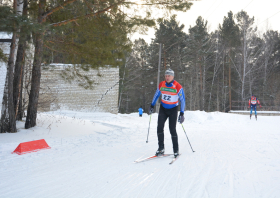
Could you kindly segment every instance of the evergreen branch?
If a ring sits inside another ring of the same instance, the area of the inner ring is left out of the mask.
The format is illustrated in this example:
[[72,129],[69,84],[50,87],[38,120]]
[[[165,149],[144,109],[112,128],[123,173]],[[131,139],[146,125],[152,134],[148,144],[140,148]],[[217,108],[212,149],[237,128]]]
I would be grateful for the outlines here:
[[67,5],[72,3],[76,1],[77,0],[69,0],[63,3],[65,4],[61,5],[60,5],[48,11],[43,15],[43,19],[44,19],[55,12],[60,10],[61,9],[62,9]]
[[119,9],[118,9],[122,14],[131,20],[132,20],[136,17],[131,18],[133,17],[130,17],[130,16]]
[[124,15],[125,16],[127,16],[127,14],[120,9],[118,7],[118,11]]
[[113,19],[116,19],[118,17],[111,11],[108,12],[112,14],[110,15],[112,15],[116,18]]
[[[70,53],[67,51],[59,51],[54,49],[50,47],[45,44],[44,45],[44,46],[52,51],[54,51],[60,53]],[[72,51],[73,54],[82,55],[84,54],[80,53],[79,53]]]
[[7,56],[4,54],[2,49],[0,47],[0,61],[7,62],[8,60]]
[[74,23],[78,26],[80,26],[77,21],[74,21]]
[[53,49],[45,44],[44,45],[44,46],[52,51],[54,51],[60,53],[66,53],[64,51],[60,51]]
[[186,37],[182,37],[181,39],[180,37],[178,41],[174,43],[169,46],[167,47],[169,48],[165,49],[166,51],[176,44],[177,44],[185,38]]
[[64,41],[54,40],[56,41],[49,40],[47,41],[45,42],[47,42],[55,44],[56,42],[63,43],[64,43]]
[[84,1],[86,5],[90,10],[92,13],[93,11],[94,10],[90,7],[89,3],[85,0]]
[[[139,4],[135,2],[123,2],[124,4],[137,5],[149,5],[147,6],[156,5],[175,5],[175,3],[173,2],[165,2],[151,3],[143,3]],[[180,5],[180,3],[176,3],[179,5]]]
[[110,6],[105,9],[102,10],[95,13],[88,14],[83,16],[76,17],[68,20],[62,21],[58,23],[49,24],[55,27],[58,26],[64,25],[69,23],[72,22],[76,21],[83,18],[95,16],[99,15],[108,11],[109,10],[122,3],[123,2],[119,2],[119,3],[114,4]]
[[81,47],[79,45],[74,42],[68,42],[56,40],[54,41],[48,40],[50,41],[45,41],[47,42],[55,44],[56,43],[63,43],[64,47],[66,45],[76,46],[77,47]]

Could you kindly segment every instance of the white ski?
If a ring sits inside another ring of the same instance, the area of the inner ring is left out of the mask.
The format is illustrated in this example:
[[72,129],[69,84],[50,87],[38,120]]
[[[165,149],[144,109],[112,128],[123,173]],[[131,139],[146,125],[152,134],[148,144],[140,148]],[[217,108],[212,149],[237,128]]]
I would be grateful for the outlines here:
[[173,155],[174,154],[163,154],[165,155],[156,156],[156,155],[148,157],[143,159],[133,161],[135,162],[133,163],[137,163],[146,161],[157,158],[165,157]]
[[179,154],[175,159],[175,156],[169,164],[170,164],[170,165],[174,163],[179,157],[181,154]]

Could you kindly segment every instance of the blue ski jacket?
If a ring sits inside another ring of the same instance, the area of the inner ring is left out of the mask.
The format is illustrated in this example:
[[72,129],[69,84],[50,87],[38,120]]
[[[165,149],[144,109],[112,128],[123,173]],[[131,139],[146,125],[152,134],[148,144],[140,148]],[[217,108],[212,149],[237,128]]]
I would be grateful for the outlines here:
[[179,105],[178,100],[180,100],[180,112],[184,113],[185,103],[185,98],[184,91],[182,87],[177,81],[173,80],[172,82],[168,83],[166,81],[162,81],[159,85],[153,98],[152,103],[151,105],[154,106],[156,102],[160,95],[162,95],[161,99],[161,103],[164,108],[169,109],[173,108]]
[[142,115],[143,114],[143,110],[144,109],[140,108],[137,110],[139,111],[139,115]]

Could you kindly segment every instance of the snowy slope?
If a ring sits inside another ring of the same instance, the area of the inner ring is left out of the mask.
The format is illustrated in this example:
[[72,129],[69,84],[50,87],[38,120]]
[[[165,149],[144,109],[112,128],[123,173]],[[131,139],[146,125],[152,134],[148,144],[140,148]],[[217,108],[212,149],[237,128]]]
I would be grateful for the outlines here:
[[[38,115],[38,126],[25,131],[23,122],[17,123],[20,132],[14,134],[6,133],[0,135],[0,198],[46,197],[51,198],[76,197],[116,197],[127,198],[134,197],[145,198],[150,197],[193,198],[210,197],[217,198],[232,197],[241,198],[280,197],[280,132],[279,128],[280,116],[259,116],[258,121],[249,119],[249,115],[238,115],[215,112],[211,113],[196,111],[186,111],[184,127],[195,152],[193,154],[181,125],[177,125],[180,151],[183,155],[172,165],[168,165],[172,158],[168,157],[135,164],[134,160],[146,157],[154,154],[157,148],[157,138],[156,134],[157,120],[157,114],[152,115],[149,143],[146,143],[147,134],[150,118],[146,113],[141,119],[136,112],[132,114],[86,113],[64,111]],[[52,149],[22,155],[10,154],[20,143],[44,138]],[[165,133],[165,143],[166,153],[172,153],[172,147],[167,121]]]

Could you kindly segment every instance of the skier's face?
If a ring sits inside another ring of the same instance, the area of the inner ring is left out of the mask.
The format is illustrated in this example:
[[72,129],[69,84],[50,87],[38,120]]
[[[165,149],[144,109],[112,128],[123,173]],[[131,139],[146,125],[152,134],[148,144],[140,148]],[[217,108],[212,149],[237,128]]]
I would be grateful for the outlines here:
[[167,83],[170,83],[174,78],[174,76],[170,75],[165,75],[165,79]]

